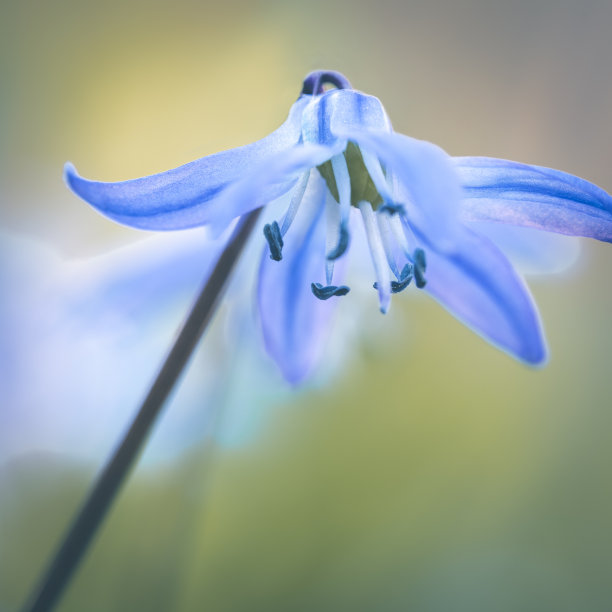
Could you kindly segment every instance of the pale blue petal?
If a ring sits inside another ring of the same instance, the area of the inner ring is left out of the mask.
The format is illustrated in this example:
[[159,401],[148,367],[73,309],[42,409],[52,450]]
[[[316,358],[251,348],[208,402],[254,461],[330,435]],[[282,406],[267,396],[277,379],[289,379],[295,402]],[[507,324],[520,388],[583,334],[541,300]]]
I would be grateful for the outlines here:
[[405,206],[410,223],[426,234],[440,248],[447,248],[455,242],[454,236],[459,227],[457,211],[461,201],[461,189],[449,157],[442,149],[428,142],[415,139],[396,133],[387,133],[354,129],[346,130],[337,127],[337,135],[356,142],[362,149],[374,154],[397,179],[396,191],[398,203]]
[[[51,452],[99,459],[130,419],[132,409],[142,398],[186,311],[224,246],[227,236],[212,241],[203,228],[184,232],[159,234],[107,254],[87,259],[65,260],[51,249],[32,241],[19,239],[0,233],[0,280],[4,291],[0,306],[0,386],[4,400],[0,408],[0,466],[7,457],[30,452]],[[221,361],[217,343],[214,352],[199,353],[197,367],[188,372],[179,392],[178,419],[171,417],[162,447],[175,453],[180,452],[199,435],[208,419],[207,398],[220,373],[215,368]]]
[[535,228],[570,235],[591,237],[612,243],[612,197],[596,185],[570,174],[553,169],[486,157],[460,157],[452,159],[464,191],[464,197],[461,207],[462,217],[467,220],[485,220]]
[[319,144],[333,144],[338,137],[343,138],[343,134],[353,129],[363,130],[367,129],[386,132],[391,130],[390,122],[380,101],[376,98],[354,90],[334,90],[314,99],[312,103],[305,108],[302,121],[302,129],[304,141]]
[[[79,196],[103,214],[120,223],[144,229],[182,229],[206,223],[210,211],[215,205],[226,188],[257,168],[267,159],[296,146],[300,139],[302,110],[311,98],[302,96],[293,106],[285,123],[270,135],[255,143],[211,155],[160,174],[121,182],[107,182],[89,181],[79,176],[72,164],[65,164],[65,179],[69,187]],[[253,194],[252,207],[260,206],[289,190],[294,181],[294,177],[278,177],[278,181],[269,185],[266,192]]]
[[464,228],[454,251],[442,253],[425,245],[427,260],[426,285],[425,290],[437,300],[455,316],[487,340],[518,359],[531,364],[541,364],[546,358],[546,347],[538,312],[527,287],[506,258],[491,242]]
[[512,226],[496,222],[480,221],[469,222],[469,227],[478,234],[487,238],[497,246],[511,262],[518,271],[523,274],[552,274],[564,272],[576,262],[580,254],[581,246],[581,238],[552,233],[528,227]]
[[[270,259],[268,249],[264,252],[260,267],[258,289],[258,304],[264,340],[267,351],[276,362],[286,380],[296,385],[311,372],[321,355],[325,342],[328,338],[332,315],[339,298],[335,297],[325,301],[318,300],[311,292],[311,282],[325,283],[326,253],[325,183],[314,172],[296,217],[285,237],[282,260],[277,262]],[[339,284],[346,256],[336,262],[334,284]]]
[[212,207],[207,210],[204,219],[200,219],[199,224],[204,223],[223,228],[234,218],[271,201],[267,199],[262,200],[261,194],[270,194],[276,185],[282,184],[297,188],[300,178],[305,172],[323,163],[346,148],[346,142],[338,140],[334,145],[325,146],[310,144],[297,146],[287,151],[279,153],[269,158],[242,180],[236,182],[225,190]]

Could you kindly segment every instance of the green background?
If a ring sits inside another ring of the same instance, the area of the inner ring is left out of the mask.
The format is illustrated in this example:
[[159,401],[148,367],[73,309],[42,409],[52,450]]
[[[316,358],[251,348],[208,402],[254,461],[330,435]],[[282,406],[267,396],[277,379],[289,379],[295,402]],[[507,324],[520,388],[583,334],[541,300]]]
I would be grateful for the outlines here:
[[[530,370],[490,347],[430,300],[399,297],[382,323],[376,307],[362,308],[344,365],[324,384],[300,390],[269,407],[252,405],[266,414],[264,425],[245,444],[216,448],[204,430],[201,444],[174,460],[137,469],[58,610],[64,611],[198,610],[531,611],[603,611],[612,609],[612,419],[610,381],[612,354],[612,253],[607,245],[584,241],[582,260],[566,274],[529,279],[545,324],[552,357],[546,369]],[[205,154],[259,139],[283,121],[307,71],[321,67],[342,70],[357,88],[380,97],[397,131],[435,142],[454,155],[490,155],[559,168],[588,179],[612,192],[612,4],[602,0],[371,2],[81,2],[62,0],[2,3],[0,25],[0,226],[43,238],[70,258],[91,255],[133,239],[134,231],[112,225],[73,197],[60,182],[62,164],[70,158],[85,175],[113,181],[158,172]],[[75,461],[67,454],[22,456],[0,466],[0,610],[16,610],[44,565],[101,461]],[[155,436],[163,437],[164,418]]]

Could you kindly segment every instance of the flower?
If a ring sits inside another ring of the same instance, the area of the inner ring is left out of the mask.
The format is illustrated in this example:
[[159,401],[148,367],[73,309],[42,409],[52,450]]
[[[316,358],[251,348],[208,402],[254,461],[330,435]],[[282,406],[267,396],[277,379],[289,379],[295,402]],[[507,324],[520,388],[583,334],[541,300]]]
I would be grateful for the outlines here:
[[505,255],[481,230],[484,221],[612,241],[612,199],[606,192],[587,181],[557,170],[486,157],[452,157],[433,144],[395,133],[379,99],[354,90],[340,73],[316,71],[306,77],[301,94],[283,125],[264,139],[242,147],[208,156],[167,172],[118,183],[95,182],[84,179],[67,163],[64,177],[71,190],[105,215],[132,227],[157,230],[178,230],[202,225],[220,229],[250,210],[266,206],[270,221],[264,225],[258,285],[258,308],[266,348],[289,381],[296,384],[308,375],[322,353],[336,299],[350,292],[344,282],[347,254],[356,244],[367,243],[373,267],[373,280],[382,313],[387,312],[392,294],[401,292],[411,284],[428,293],[482,337],[519,360],[533,365],[545,362],[547,352],[539,316],[528,289]]

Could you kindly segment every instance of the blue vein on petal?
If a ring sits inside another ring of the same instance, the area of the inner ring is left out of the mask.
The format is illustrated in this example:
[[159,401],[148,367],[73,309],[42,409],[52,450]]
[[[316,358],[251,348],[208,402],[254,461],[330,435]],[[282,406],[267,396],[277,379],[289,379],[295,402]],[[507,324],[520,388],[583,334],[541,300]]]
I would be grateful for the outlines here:
[[[93,199],[83,195],[84,191],[76,187],[75,184],[94,188],[99,185],[108,189],[121,189],[126,186],[133,185],[140,181],[154,177],[169,174],[173,170],[157,175],[152,175],[145,177],[118,182],[91,181],[80,176],[72,164],[66,163],[64,173],[65,180],[74,192],[91,204],[95,208],[107,215],[118,217],[150,218],[161,217],[170,213],[179,212],[191,208],[196,205],[206,204],[231,185],[236,183],[235,179],[229,180],[208,188],[179,204],[172,204],[154,211],[150,209],[135,209],[131,207],[127,210],[115,205],[110,205],[106,202],[102,203],[93,203]],[[291,189],[300,177],[292,177],[283,182],[277,183],[276,189],[270,197],[272,199]],[[168,184],[163,188],[172,191],[174,185]],[[175,169],[180,169],[191,164],[187,164]],[[123,197],[122,193],[119,198]]]
[[[508,161],[508,167],[498,163],[466,163],[462,160],[470,160],[470,157],[462,158],[452,158],[458,169],[462,187],[468,196],[479,197],[491,197],[485,193],[498,195],[504,194],[502,199],[515,200],[522,200],[530,196],[537,195],[549,198],[567,200],[594,207],[605,212],[610,212],[610,204],[605,190],[577,176],[551,168]],[[510,169],[515,172],[516,178],[496,179],[493,184],[474,184],[460,173],[463,168],[467,170],[506,171]],[[550,184],[539,184],[529,177],[531,172]],[[552,189],[550,183],[556,183]],[[491,159],[497,162],[496,157]],[[513,192],[518,195],[512,196]]]
[[[132,208],[128,211],[108,204],[92,204],[89,198],[84,198],[94,207],[110,214],[129,217],[152,217],[164,215],[170,212],[180,211],[199,204],[205,204],[216,196],[236,180],[229,180],[203,190],[193,197],[180,204],[167,206],[154,212],[145,208],[140,210]],[[74,192],[83,197],[81,190],[75,187],[75,183],[86,188],[100,186],[107,189],[119,190],[119,198],[123,198],[123,194],[120,193],[124,187],[136,186],[138,182],[150,179],[157,176],[169,175],[174,170],[164,172],[157,175],[150,175],[145,177],[116,182],[94,181],[81,177],[72,163],[66,163],[64,173],[65,179]],[[162,188],[171,191],[175,186],[170,183]],[[195,163],[200,160],[197,160],[174,169],[178,170]]]

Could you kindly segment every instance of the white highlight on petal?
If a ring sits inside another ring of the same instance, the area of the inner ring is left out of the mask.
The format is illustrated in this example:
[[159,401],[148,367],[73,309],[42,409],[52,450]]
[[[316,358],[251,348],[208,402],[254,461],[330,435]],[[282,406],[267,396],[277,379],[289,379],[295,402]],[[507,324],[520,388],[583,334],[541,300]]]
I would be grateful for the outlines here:
[[358,206],[363,218],[364,225],[377,280],[380,305],[380,309],[383,314],[387,312],[390,302],[391,291],[390,282],[390,272],[381,236],[371,203],[365,201],[361,201]]

